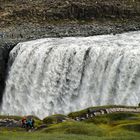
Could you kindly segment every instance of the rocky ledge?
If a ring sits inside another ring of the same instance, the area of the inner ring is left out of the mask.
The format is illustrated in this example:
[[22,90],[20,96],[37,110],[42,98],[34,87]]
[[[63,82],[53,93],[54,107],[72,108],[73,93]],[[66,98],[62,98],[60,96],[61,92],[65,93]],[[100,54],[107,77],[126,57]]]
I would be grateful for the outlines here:
[[4,118],[6,119],[0,119],[0,127],[21,127],[21,122],[13,119]]
[[105,114],[120,113],[126,112],[129,113],[140,113],[140,108],[136,107],[131,108],[127,107],[114,107],[110,108],[106,108],[94,109],[90,109],[90,108],[86,111],[88,112],[79,117],[75,117],[74,119],[78,121],[87,120],[85,119],[93,118],[95,116],[100,116]]

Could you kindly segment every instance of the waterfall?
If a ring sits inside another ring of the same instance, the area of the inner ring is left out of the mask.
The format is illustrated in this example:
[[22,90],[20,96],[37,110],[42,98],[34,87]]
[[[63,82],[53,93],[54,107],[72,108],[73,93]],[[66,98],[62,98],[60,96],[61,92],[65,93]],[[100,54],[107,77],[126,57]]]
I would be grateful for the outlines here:
[[137,105],[140,101],[140,32],[132,32],[116,35],[107,35],[88,37],[78,37],[56,38],[49,38],[20,43],[11,51],[9,61],[9,70],[6,83],[6,86],[3,98],[3,102],[1,108],[1,114],[20,115],[27,115],[31,114],[43,118],[52,114],[66,114],[73,111],[77,111],[91,106],[112,104],[121,105]]

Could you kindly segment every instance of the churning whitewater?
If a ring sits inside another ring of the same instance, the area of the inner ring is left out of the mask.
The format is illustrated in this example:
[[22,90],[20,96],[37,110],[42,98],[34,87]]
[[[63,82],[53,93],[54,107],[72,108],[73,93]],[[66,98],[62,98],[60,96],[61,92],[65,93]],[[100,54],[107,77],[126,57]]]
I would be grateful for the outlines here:
[[111,104],[122,105],[137,105],[140,101],[140,32],[131,32],[118,35],[108,35],[89,37],[80,37],[58,38],[50,38],[20,43],[10,52],[9,69],[3,101],[1,108],[1,114],[20,115],[27,115],[31,114],[42,118],[52,114],[66,114],[70,112],[80,110],[90,106]]

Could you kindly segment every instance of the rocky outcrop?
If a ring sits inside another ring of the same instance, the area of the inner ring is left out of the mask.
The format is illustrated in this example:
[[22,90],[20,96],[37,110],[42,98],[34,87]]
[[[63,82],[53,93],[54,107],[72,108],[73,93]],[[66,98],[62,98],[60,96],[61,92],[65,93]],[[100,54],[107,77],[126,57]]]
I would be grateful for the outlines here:
[[21,127],[21,122],[13,119],[4,118],[6,119],[0,119],[0,127],[11,127],[9,128],[14,127]]
[[9,24],[17,22],[25,22],[29,21],[34,23],[39,22],[37,23],[43,22],[41,23],[47,22],[50,20],[58,20],[67,19],[72,20],[70,19],[83,20],[93,20],[101,18],[116,18],[133,19],[131,18],[138,20],[140,16],[140,1],[138,0],[62,0],[48,0],[32,1],[28,0],[24,1],[7,1],[9,0],[0,3],[0,19],[3,21],[0,23],[5,24],[3,23]]
[[57,9],[52,8],[51,10],[44,10],[44,17],[48,19],[66,19],[91,20],[99,18],[138,18],[140,15],[140,11],[139,7],[135,4],[140,4],[139,2],[136,2],[130,5],[130,2],[128,5],[123,4],[119,1],[112,2],[108,1],[104,1],[94,0],[95,1],[85,2],[80,2],[67,1],[67,3],[59,8],[59,5]]
[[82,114],[81,116],[74,117],[73,119],[77,120],[75,121],[80,121],[95,117],[96,116],[100,116],[105,114],[118,113],[127,113],[125,112],[130,113],[140,113],[140,108],[136,107],[115,107],[111,108],[107,108],[93,109],[89,109],[88,108],[87,113]]
[[15,42],[25,41],[35,39],[47,37],[52,37],[75,36],[89,36],[103,34],[107,34],[114,33],[112,34],[120,33],[128,31],[133,31],[140,30],[140,0],[35,0],[37,1],[27,0],[26,1],[20,0],[16,1],[12,0],[0,0],[0,36],[5,35],[6,42],[11,42],[11,40]]
[[8,58],[10,50],[14,47],[15,44],[9,43],[4,43],[6,42],[2,43],[1,41],[0,48],[0,102],[1,104],[3,92],[5,85],[6,74],[7,70],[7,66]]
[[89,114],[91,114],[95,116],[106,114],[114,113],[119,112],[128,112],[133,113],[131,112],[136,113],[140,113],[140,108],[123,108],[119,107],[121,108],[117,107],[119,108],[110,108],[95,110],[89,110]]

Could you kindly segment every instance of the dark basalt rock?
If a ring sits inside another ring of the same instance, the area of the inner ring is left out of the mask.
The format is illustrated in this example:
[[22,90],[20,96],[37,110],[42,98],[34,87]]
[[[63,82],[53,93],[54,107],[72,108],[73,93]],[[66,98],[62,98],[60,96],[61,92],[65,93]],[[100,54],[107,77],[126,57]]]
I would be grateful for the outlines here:
[[18,24],[29,23],[36,24],[36,23],[45,25],[49,22],[47,21],[56,20],[87,20],[96,21],[96,20],[104,18],[105,20],[110,19],[110,20],[115,19],[124,19],[124,20],[128,19],[136,21],[140,21],[140,1],[138,0],[86,0],[39,0],[33,1],[29,0],[23,1],[21,0],[17,1],[1,0],[0,3],[0,18],[1,22],[0,23],[1,27],[6,27],[10,25],[13,26],[14,24]]
[[9,53],[14,46],[16,45],[12,43],[1,42],[3,41],[1,39],[0,42],[0,103],[1,105],[3,93],[5,85],[5,81],[6,77],[7,73],[6,75],[7,71],[7,64],[9,56]]
[[0,119],[0,127],[21,127],[21,122],[19,121],[17,121],[13,119]]
[[60,8],[58,7],[57,9],[45,10],[45,14],[44,16],[49,19],[71,19],[84,20],[88,20],[100,18],[134,18],[139,16],[140,14],[140,9],[134,5],[133,5],[130,7],[119,2],[119,1],[114,4],[112,1],[112,3],[105,1],[106,2],[94,1],[90,3],[83,2],[85,3],[77,2],[71,2],[64,5]]

